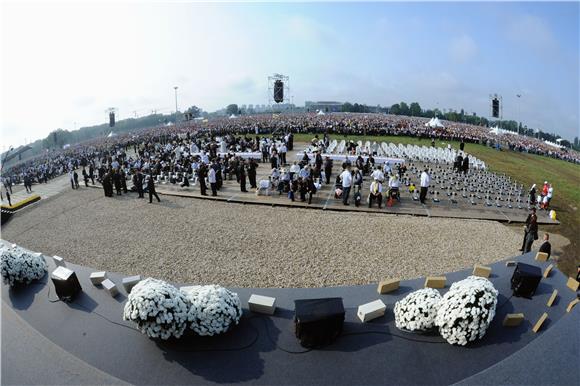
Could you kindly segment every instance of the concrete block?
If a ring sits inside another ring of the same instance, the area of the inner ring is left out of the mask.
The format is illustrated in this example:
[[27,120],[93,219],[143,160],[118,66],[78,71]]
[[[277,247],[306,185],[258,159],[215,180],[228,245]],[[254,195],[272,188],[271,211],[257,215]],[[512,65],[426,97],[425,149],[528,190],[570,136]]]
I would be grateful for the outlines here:
[[567,307],[566,311],[569,313],[580,301],[580,299],[576,298],[570,302]]
[[66,267],[66,266],[65,262],[63,258],[58,256],[53,256],[53,260],[57,267],[58,266]]
[[548,260],[548,254],[543,252],[538,252],[535,257],[535,260],[539,261],[544,262]]
[[425,281],[424,287],[427,288],[433,288],[437,289],[444,288],[446,284],[446,279],[445,275],[440,277],[427,277]]
[[104,289],[113,297],[117,296],[118,292],[118,289],[115,283],[113,283],[110,279],[106,279],[101,283]]
[[551,272],[553,268],[553,264],[550,264],[544,271],[543,276],[544,278],[548,278],[549,277]]
[[491,267],[489,267],[481,265],[475,265],[474,268],[472,275],[481,277],[485,278],[489,278],[490,275],[492,271]]
[[384,279],[379,282],[378,286],[377,291],[379,294],[383,294],[387,293],[392,292],[398,289],[400,285],[400,280],[398,279]]
[[544,313],[538,320],[532,329],[534,333],[537,333],[541,328],[543,324],[548,317],[548,313]]
[[579,290],[578,289],[580,285],[580,283],[573,278],[571,277],[569,277],[567,283],[567,287],[571,289],[571,290],[575,292]]
[[275,304],[276,298],[272,297],[265,296],[253,294],[249,297],[248,303],[250,311],[269,315],[273,315],[276,309]]
[[105,271],[100,271],[98,272],[93,272],[90,274],[90,278],[91,282],[95,285],[101,284],[106,278],[107,280],[107,275]]
[[524,321],[525,317],[523,313],[515,313],[511,314],[507,314],[503,321],[503,326],[508,327],[514,327],[518,326]]
[[358,307],[357,315],[362,322],[366,322],[379,317],[383,316],[386,310],[386,305],[379,299],[362,305]]
[[135,285],[141,281],[141,276],[139,275],[135,275],[137,276],[132,276],[123,278],[122,280],[122,284],[125,289],[127,293],[130,293],[132,289]]
[[556,299],[558,294],[558,290],[556,289],[555,288],[547,303],[547,307],[551,307]]

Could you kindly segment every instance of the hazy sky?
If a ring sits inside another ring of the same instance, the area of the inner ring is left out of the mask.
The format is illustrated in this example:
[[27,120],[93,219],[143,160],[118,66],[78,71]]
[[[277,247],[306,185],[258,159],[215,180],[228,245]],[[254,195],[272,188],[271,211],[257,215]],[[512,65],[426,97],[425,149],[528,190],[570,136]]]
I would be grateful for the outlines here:
[[[504,119],[522,119],[526,124],[570,138],[579,135],[579,3],[416,3],[212,4],[121,4],[29,3],[2,3],[1,71],[2,75],[2,146],[15,145],[43,137],[56,128],[71,129],[107,121],[106,108],[118,107],[120,118],[148,114],[154,109],[166,113],[175,107],[173,86],[177,84],[180,110],[194,104],[210,112],[229,104],[267,104],[267,76],[275,72],[290,76],[291,93],[297,105],[309,100],[335,100],[387,105],[402,101],[417,101],[424,107],[454,108],[489,116],[489,93],[499,93],[504,97]],[[522,94],[519,107],[515,94]]]

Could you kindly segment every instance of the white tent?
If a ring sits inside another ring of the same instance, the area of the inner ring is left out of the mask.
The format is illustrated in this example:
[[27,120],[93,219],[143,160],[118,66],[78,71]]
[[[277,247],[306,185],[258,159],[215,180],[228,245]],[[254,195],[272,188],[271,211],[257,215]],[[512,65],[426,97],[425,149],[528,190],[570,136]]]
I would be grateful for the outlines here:
[[117,134],[111,131],[107,136],[109,138],[117,136]]
[[317,114],[318,115],[325,115],[325,113],[321,110],[319,110]]
[[426,122],[425,126],[434,127],[444,127],[444,126],[437,117],[433,117],[435,118],[431,118],[431,119],[427,124]]
[[231,114],[229,117],[229,119],[235,119],[236,118],[235,114]]

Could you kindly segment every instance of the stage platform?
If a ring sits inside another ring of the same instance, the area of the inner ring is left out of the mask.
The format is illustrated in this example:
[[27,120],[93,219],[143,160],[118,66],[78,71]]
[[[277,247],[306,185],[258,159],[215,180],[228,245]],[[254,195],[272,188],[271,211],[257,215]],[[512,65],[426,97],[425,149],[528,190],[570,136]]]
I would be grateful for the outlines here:
[[[334,199],[334,184],[323,185],[313,197],[311,205],[306,202],[301,202],[298,195],[293,203],[285,194],[279,195],[277,191],[268,196],[259,196],[247,185],[247,193],[241,191],[238,183],[234,180],[225,182],[217,197],[212,197],[208,185],[208,196],[202,196],[198,185],[182,188],[178,184],[164,183],[158,184],[156,189],[159,194],[183,197],[222,201],[230,203],[256,205],[276,206],[292,208],[299,208],[349,212],[381,213],[446,218],[473,219],[490,220],[511,223],[525,223],[529,211],[525,208],[521,209],[504,207],[486,206],[480,203],[476,205],[471,205],[468,200],[461,197],[457,199],[457,204],[452,203],[446,196],[437,203],[430,199],[424,206],[418,201],[414,201],[409,193],[405,191],[401,191],[401,202],[395,202],[393,206],[387,207],[384,203],[381,210],[375,202],[372,208],[368,208],[367,199],[369,182],[365,181],[362,193],[363,197],[363,204],[357,208],[354,204],[352,191],[349,198],[350,205],[345,206],[340,199]],[[559,221],[551,219],[546,211],[538,211],[538,225],[558,225]]]
[[[115,298],[89,282],[91,269],[67,263],[77,274],[84,291],[72,304],[49,302],[55,298],[54,288],[46,276],[41,283],[14,290],[2,285],[3,316],[2,325],[2,358],[13,356],[14,360],[2,361],[3,384],[61,384],[65,383],[198,384],[228,383],[269,384],[395,384],[528,384],[533,383],[576,384],[579,376],[578,357],[580,306],[567,313],[566,306],[577,294],[566,287],[566,277],[557,270],[541,282],[533,300],[511,297],[509,282],[513,269],[501,261],[492,265],[493,271],[490,279],[499,292],[497,313],[483,340],[465,347],[451,346],[438,336],[408,334],[395,329],[393,313],[394,303],[412,291],[423,287],[424,279],[402,281],[399,291],[378,296],[375,285],[310,289],[256,289],[230,288],[239,294],[245,313],[239,325],[221,337],[188,337],[166,342],[150,340],[122,319],[122,310],[127,296],[124,290]],[[345,329],[342,336],[333,344],[322,349],[307,352],[299,346],[293,332],[293,300],[301,298],[336,297],[343,297],[346,313]],[[251,293],[276,297],[278,309],[272,317],[253,314],[247,310],[247,301]],[[385,316],[364,325],[356,316],[357,306],[377,299],[383,300],[388,307]],[[505,314],[522,311],[527,319],[518,328],[505,328],[501,323]],[[471,269],[447,274],[446,292],[452,282],[463,279],[471,273]],[[540,263],[529,254],[510,258],[544,268],[552,262]],[[532,326],[545,311],[549,318],[538,333],[532,332]],[[556,302],[550,309],[545,304],[555,288],[560,292]],[[54,352],[55,356],[48,363],[39,363],[43,352]],[[23,333],[21,324],[32,329],[24,340],[12,334]],[[109,277],[120,286],[122,275],[110,273]],[[22,342],[31,344],[31,350],[22,350]],[[49,272],[56,268],[49,260]]]

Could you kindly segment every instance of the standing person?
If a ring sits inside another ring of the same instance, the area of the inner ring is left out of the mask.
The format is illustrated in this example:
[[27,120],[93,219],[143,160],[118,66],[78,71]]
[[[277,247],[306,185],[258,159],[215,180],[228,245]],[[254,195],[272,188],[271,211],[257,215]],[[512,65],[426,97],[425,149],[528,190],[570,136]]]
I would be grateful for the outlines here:
[[[246,179],[245,162],[242,160],[240,160],[238,171],[240,182],[240,186],[241,192],[248,192],[246,189]],[[276,156],[274,155],[273,159]]]
[[[532,223],[536,221],[537,221],[536,212],[536,208],[532,207],[530,212],[527,217],[525,222],[524,233],[524,237],[521,248],[518,250],[525,253],[526,245],[530,231],[532,228]],[[537,230],[537,222],[536,224],[536,232]],[[531,243],[530,246],[531,248]]]
[[198,171],[198,178],[200,185],[200,189],[202,197],[203,196],[207,196],[207,187],[205,179],[207,174],[207,168],[206,164],[202,163],[199,168]]
[[127,194],[128,192],[126,180],[126,175],[124,170],[119,168],[120,180],[123,193]]
[[250,159],[249,162],[248,167],[248,171],[247,173],[249,182],[252,189],[257,189],[256,178],[256,168],[258,167],[257,163],[254,159]]
[[83,178],[85,185],[85,187],[88,187],[88,182],[89,178],[87,173],[85,167],[83,167],[82,172]]
[[429,186],[430,186],[430,177],[428,173],[428,169],[426,168],[425,168],[421,175],[420,190],[420,200],[421,204],[425,204],[425,201]]
[[527,230],[523,254],[530,252],[532,247],[533,242],[538,239],[538,231],[537,216],[535,212],[535,207],[532,215]]
[[536,184],[533,184],[529,192],[529,204],[530,206],[534,206],[536,203]]
[[71,169],[69,172],[69,177],[72,189],[74,190],[75,189],[75,185],[74,180],[73,172]]
[[466,153],[465,155],[462,162],[462,170],[464,174],[467,174],[469,169],[469,157]]
[[326,184],[329,184],[330,182],[331,175],[333,166],[333,160],[328,157],[326,157],[324,166],[324,170],[326,179]]
[[208,173],[208,181],[210,185],[212,192],[212,196],[217,196],[217,183],[216,172],[214,168],[215,167],[210,167]]
[[79,189],[79,178],[78,174],[75,169],[74,173],[73,171],[73,177],[76,190],[77,189]]
[[149,203],[152,203],[152,199],[154,195],[159,203],[160,201],[160,199],[156,192],[155,187],[154,179],[152,174],[150,174],[147,182],[149,198]]
[[111,173],[107,172],[104,176],[102,180],[102,184],[105,196],[108,197],[112,197],[113,195],[113,189]]
[[89,176],[91,180],[93,186],[94,184],[95,186],[94,177],[94,170],[92,162],[91,163],[89,166]]
[[8,188],[8,187],[5,186],[5,191],[8,203],[9,203],[9,206],[13,205],[11,203],[11,197],[10,192]]
[[135,178],[134,183],[137,189],[138,194],[138,198],[144,198],[143,181],[144,176],[142,174],[140,169],[137,169],[136,176],[135,174],[134,180]]
[[349,194],[351,189],[352,181],[352,177],[350,169],[350,165],[349,167],[348,164],[341,174],[340,177],[342,185],[342,193],[343,205],[349,205],[348,200]]
[[277,154],[274,150],[270,158],[271,167],[272,169],[277,168],[278,168],[279,164]]
[[113,169],[112,174],[113,172],[112,177],[113,181],[116,192],[117,195],[121,195],[122,187],[120,178],[120,174],[116,171],[118,170]]
[[284,166],[286,165],[286,159],[287,147],[285,143],[282,143],[282,144],[279,149],[280,161],[281,165]]

